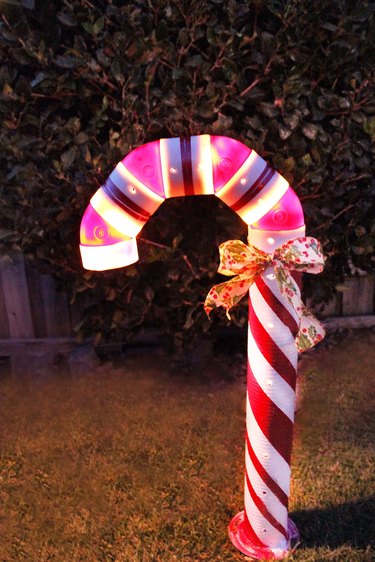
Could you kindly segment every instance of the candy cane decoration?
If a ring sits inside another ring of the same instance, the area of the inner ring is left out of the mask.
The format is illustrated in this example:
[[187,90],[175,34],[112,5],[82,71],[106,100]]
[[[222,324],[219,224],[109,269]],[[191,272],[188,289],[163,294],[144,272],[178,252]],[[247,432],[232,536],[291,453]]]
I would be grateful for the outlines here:
[[[249,226],[249,241],[260,249],[271,254],[278,246],[295,237],[304,235],[303,213],[299,200],[284,178],[270,167],[257,153],[236,140],[219,136],[202,135],[178,139],[163,139],[146,144],[132,151],[118,164],[104,184],[93,196],[82,220],[80,249],[84,268],[102,270],[126,266],[139,260],[135,237],[162,202],[170,197],[200,194],[216,195],[237,213]],[[249,296],[247,423],[245,486],[245,510],[237,515],[230,524],[229,533],[233,543],[243,554],[264,559],[280,559],[286,555],[298,533],[294,525],[288,518],[288,505],[290,474],[290,460],[293,430],[297,353],[294,340],[298,327],[298,317],[285,295],[281,294],[271,265],[257,279],[250,289]]]

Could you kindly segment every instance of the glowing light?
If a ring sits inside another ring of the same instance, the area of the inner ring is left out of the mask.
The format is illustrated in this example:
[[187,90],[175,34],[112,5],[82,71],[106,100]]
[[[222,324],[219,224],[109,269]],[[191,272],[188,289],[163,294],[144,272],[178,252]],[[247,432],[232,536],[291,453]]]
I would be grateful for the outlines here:
[[145,222],[135,218],[122,209],[111,200],[101,187],[93,196],[90,202],[95,211],[108,223],[125,236],[134,237],[139,233]]
[[185,194],[184,189],[184,185],[183,172],[180,147],[180,138],[170,138],[168,139],[160,139],[160,158],[164,188],[164,190],[166,197],[182,196]]
[[104,240],[108,235],[108,231],[102,226],[96,226],[94,230],[94,235],[96,239],[100,240]]
[[240,183],[243,185],[246,185],[247,181],[248,180],[244,177],[240,179]]
[[273,244],[275,243],[275,239],[271,237],[268,237],[267,240],[268,243],[272,245]]
[[272,324],[274,323],[270,322],[268,324],[267,322],[267,327],[271,329],[275,326]]
[[209,135],[191,136],[191,152],[192,162],[199,162],[197,167],[193,166],[192,169],[194,189],[194,193],[205,195],[214,194],[212,159],[212,155],[210,137]]
[[90,246],[107,245],[113,244],[124,241],[126,236],[107,223],[94,209],[89,203],[82,219],[80,229],[80,240],[81,244]]
[[271,210],[263,215],[257,222],[252,224],[254,228],[262,230],[273,231],[288,230],[298,228],[304,225],[304,217],[302,207],[297,195],[290,186],[285,193],[277,203]]
[[[248,173],[252,170],[258,158],[260,158],[253,150],[249,155],[235,174],[231,175],[227,182],[220,190],[216,192],[216,196],[223,200],[226,204],[230,206],[236,202],[243,194],[243,190],[240,182],[241,178],[246,177]],[[220,160],[219,162],[219,169],[220,167]]]
[[164,200],[165,199],[150,189],[128,170],[122,162],[119,162],[109,177],[114,184],[124,193],[129,192],[132,187],[136,191],[131,191],[133,194],[138,193],[135,202],[146,211],[151,214],[153,213]]
[[147,178],[151,178],[155,176],[155,170],[153,166],[149,165],[145,165],[142,169],[142,175]]
[[223,158],[220,158],[218,166],[219,166],[220,170],[232,172],[233,168],[232,161],[231,159],[226,157],[221,157]]
[[90,270],[97,271],[101,271],[124,267],[134,263],[139,259],[136,240],[133,238],[125,241],[103,246],[92,246],[80,245],[80,249],[83,267]]
[[288,182],[279,174],[275,172],[275,175],[266,186],[262,189],[261,194],[262,204],[257,204],[258,197],[255,197],[246,208],[238,213],[245,222],[249,225],[256,223],[260,219],[269,211],[270,211],[275,204],[280,200],[289,188]]

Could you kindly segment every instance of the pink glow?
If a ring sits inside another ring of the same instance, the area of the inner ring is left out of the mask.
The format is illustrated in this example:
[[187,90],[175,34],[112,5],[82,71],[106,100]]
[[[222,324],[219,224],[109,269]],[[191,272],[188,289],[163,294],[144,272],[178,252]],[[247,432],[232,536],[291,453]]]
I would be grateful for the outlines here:
[[251,225],[253,229],[262,230],[269,230],[273,231],[284,230],[290,230],[299,228],[304,225],[304,216],[302,206],[298,197],[291,187],[289,187],[285,194],[273,208],[260,219]]
[[130,238],[122,234],[110,225],[95,211],[93,207],[89,204],[83,216],[81,223],[80,234],[81,244],[92,246],[102,246],[111,245],[128,239]]
[[213,175],[213,179],[215,192],[221,189],[231,178],[234,174],[241,166],[250,154],[251,150],[242,143],[231,138],[220,136],[214,136],[210,135],[212,153]]
[[160,196],[165,197],[163,184],[162,171],[160,157],[160,149],[159,147],[160,141],[153,141],[139,147],[128,154],[122,161],[122,162],[131,173],[145,185]]

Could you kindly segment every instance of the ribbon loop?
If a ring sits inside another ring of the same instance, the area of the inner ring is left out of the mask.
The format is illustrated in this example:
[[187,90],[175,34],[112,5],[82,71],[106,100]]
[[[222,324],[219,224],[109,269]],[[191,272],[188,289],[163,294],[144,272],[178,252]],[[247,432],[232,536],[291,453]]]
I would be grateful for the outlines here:
[[239,240],[230,240],[221,244],[219,248],[220,258],[219,273],[228,276],[234,276],[230,280],[212,287],[207,296],[204,305],[205,310],[208,315],[215,308],[222,306],[226,309],[229,318],[229,310],[243,298],[254,281],[271,263],[274,267],[276,279],[281,293],[287,298],[299,317],[299,330],[295,340],[298,351],[302,352],[312,347],[324,337],[325,333],[323,326],[306,307],[301,300],[299,289],[290,272],[291,270],[316,274],[321,272],[324,267],[324,258],[320,242],[312,237],[302,237],[290,240],[275,250],[274,254],[268,254],[252,245],[248,246]]

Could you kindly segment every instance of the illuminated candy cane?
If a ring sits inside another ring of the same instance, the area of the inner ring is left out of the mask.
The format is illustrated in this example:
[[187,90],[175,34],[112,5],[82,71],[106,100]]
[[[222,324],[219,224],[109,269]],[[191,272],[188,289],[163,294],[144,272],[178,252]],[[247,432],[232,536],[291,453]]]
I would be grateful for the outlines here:
[[[237,213],[249,226],[249,242],[269,253],[290,239],[305,235],[302,209],[297,197],[284,178],[270,167],[257,153],[236,140],[219,136],[202,135],[185,138],[163,139],[146,144],[132,151],[118,164],[104,184],[93,196],[82,220],[80,249],[84,268],[102,270],[124,267],[138,260],[136,236],[165,198],[189,195],[216,195]],[[250,288],[249,311],[247,421],[245,488],[245,510],[237,515],[230,524],[229,533],[233,543],[243,554],[264,559],[280,559],[286,555],[298,533],[294,525],[288,518],[288,503],[290,476],[290,457],[292,444],[297,354],[294,339],[298,326],[294,310],[278,288],[272,268],[267,268]]]
[[226,203],[249,225],[261,218],[279,201],[289,188],[287,181],[275,171],[255,152],[236,140],[218,136],[203,135],[177,139],[163,139],[146,144],[132,151],[118,164],[104,184],[93,196],[82,220],[80,249],[84,267],[95,270],[102,270],[125,266],[138,260],[138,255],[135,237],[163,201],[170,197],[190,195],[214,194]]

